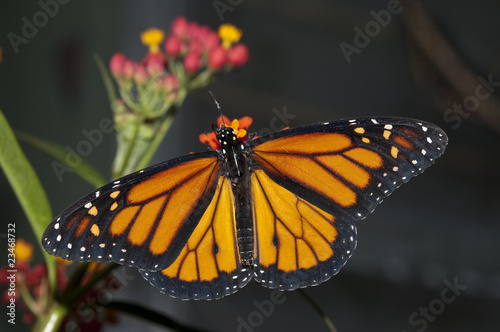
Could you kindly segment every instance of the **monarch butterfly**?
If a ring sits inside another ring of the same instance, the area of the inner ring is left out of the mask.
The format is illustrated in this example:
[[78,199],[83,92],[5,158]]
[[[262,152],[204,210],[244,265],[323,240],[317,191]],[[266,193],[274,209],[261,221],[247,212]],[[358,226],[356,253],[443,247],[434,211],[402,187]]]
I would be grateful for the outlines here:
[[158,164],[126,176],[104,186],[82,198],[57,216],[44,232],[42,243],[47,253],[74,261],[110,261],[139,268],[142,276],[160,291],[176,298],[213,300],[232,294],[254,279],[266,287],[290,290],[322,283],[338,272],[356,248],[356,228],[353,222],[364,218],[399,186],[425,170],[443,153],[448,140],[444,131],[432,124],[416,120],[388,117],[371,117],[320,123],[285,130],[261,137],[247,137],[245,130],[224,122],[214,129],[219,148],[192,154]]

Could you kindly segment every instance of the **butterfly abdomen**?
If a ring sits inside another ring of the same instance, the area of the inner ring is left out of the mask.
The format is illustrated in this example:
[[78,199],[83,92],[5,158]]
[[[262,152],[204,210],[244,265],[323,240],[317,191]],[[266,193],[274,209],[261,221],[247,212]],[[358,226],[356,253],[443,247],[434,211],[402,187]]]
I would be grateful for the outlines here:
[[248,267],[253,264],[254,248],[254,232],[253,215],[250,190],[250,172],[246,171],[243,176],[237,179],[238,186],[233,186],[233,192],[235,199],[235,213],[237,242],[241,260],[243,267]]

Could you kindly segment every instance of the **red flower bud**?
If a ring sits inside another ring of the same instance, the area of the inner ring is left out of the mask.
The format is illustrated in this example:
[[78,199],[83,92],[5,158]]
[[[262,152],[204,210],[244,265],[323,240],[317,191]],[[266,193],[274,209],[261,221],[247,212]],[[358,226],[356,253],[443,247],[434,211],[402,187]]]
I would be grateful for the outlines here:
[[248,49],[246,45],[241,43],[235,45],[227,51],[227,58],[228,62],[236,67],[240,67],[245,64],[248,60],[249,56],[249,52]]
[[112,56],[112,57],[109,64],[111,72],[114,76],[121,76],[124,63],[126,61],[126,57],[121,53],[117,53]]
[[208,66],[209,68],[217,70],[223,67],[226,62],[226,50],[221,46],[218,47],[211,50],[208,56]]
[[125,60],[122,70],[122,76],[126,79],[131,79],[133,76],[135,69],[136,65],[133,61],[129,60]]
[[210,31],[203,39],[202,41],[204,45],[204,49],[208,51],[209,51],[219,46],[220,44],[220,40],[217,33],[213,31]]
[[193,73],[197,71],[200,68],[201,64],[201,58],[199,53],[188,53],[184,59],[183,63],[185,69],[187,73]]
[[203,45],[201,41],[197,39],[193,39],[189,45],[188,52],[189,53],[197,53],[201,54],[203,50]]
[[180,38],[176,35],[170,35],[167,40],[165,44],[165,50],[167,54],[168,55],[172,56],[176,56],[180,53],[181,49],[181,42]]
[[177,77],[173,74],[168,74],[162,78],[162,84],[163,88],[166,92],[170,92],[178,90],[179,84]]
[[186,19],[182,16],[178,16],[172,23],[171,26],[171,30],[173,34],[180,37],[184,37],[187,33],[188,29],[188,23]]
[[199,25],[195,22],[189,22],[187,26],[187,37],[192,40],[194,39],[198,39],[200,30],[199,27]]
[[138,84],[143,84],[146,80],[148,76],[146,69],[143,65],[138,65],[135,69],[133,77],[137,85]]
[[158,75],[163,72],[165,68],[164,65],[163,56],[159,53],[161,57],[155,56],[151,56],[146,59],[145,67],[149,75],[153,76]]

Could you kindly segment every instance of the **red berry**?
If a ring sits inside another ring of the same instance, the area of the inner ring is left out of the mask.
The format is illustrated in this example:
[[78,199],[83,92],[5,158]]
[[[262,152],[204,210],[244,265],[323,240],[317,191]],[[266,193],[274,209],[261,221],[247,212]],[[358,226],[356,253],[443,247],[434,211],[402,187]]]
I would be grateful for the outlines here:
[[220,46],[211,50],[208,56],[208,66],[209,68],[217,70],[223,67],[226,62],[226,50],[221,46]]
[[249,56],[249,52],[247,46],[244,44],[237,44],[228,50],[227,54],[227,58],[228,62],[236,67],[239,67],[245,64],[248,60]]

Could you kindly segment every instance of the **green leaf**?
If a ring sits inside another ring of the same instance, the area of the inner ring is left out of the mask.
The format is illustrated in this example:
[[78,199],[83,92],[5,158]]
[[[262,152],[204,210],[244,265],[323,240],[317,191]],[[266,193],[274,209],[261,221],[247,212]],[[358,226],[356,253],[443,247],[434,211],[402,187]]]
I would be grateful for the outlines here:
[[[52,214],[49,202],[45,192],[34,170],[22,151],[8,123],[0,109],[0,164],[14,192],[30,223],[31,227],[40,246],[43,232],[50,222],[52,218]],[[51,289],[54,290],[56,282],[55,269],[55,261],[54,257],[49,255],[42,248],[47,265]]]
[[83,179],[97,188],[106,184],[107,182],[96,170],[82,160],[76,166],[67,162],[68,157],[71,156],[73,160],[78,159],[79,161],[82,157],[77,156],[72,152],[68,151],[61,146],[56,144],[36,137],[32,135],[16,131],[17,138],[22,142],[32,146],[51,156],[73,171]]

